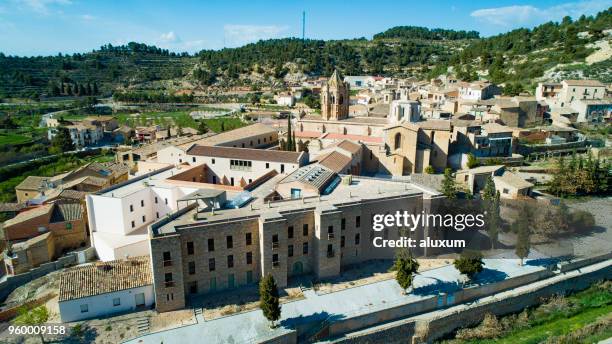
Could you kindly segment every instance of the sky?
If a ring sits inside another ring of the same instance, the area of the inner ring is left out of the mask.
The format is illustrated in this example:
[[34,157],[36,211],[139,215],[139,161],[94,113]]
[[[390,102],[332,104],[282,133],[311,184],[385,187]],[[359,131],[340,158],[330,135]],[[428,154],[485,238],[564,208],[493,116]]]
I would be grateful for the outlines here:
[[576,18],[583,14],[592,15],[612,6],[612,0],[556,0],[514,0],[482,1],[444,0],[438,1],[392,0],[302,0],[298,1],[244,0],[181,0],[0,0],[0,52],[9,55],[31,56],[92,51],[107,43],[118,45],[133,41],[151,44],[174,51],[191,53],[206,49],[217,49],[240,46],[261,39],[291,37],[302,37],[302,11],[306,11],[306,38],[318,39],[370,38],[375,34],[395,26],[404,25],[479,31],[482,36],[490,36],[521,27],[532,27],[551,20],[556,21],[567,15]]

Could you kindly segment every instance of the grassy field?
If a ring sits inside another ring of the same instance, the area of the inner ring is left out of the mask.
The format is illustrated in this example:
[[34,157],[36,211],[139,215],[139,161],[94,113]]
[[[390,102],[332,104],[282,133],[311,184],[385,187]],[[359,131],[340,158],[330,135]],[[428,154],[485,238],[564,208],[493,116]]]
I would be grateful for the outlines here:
[[443,342],[447,344],[525,344],[548,343],[592,343],[612,337],[612,282],[608,281],[599,283],[584,291],[565,297],[555,297],[535,308],[527,311],[518,316],[512,315],[499,319],[485,321],[476,328],[461,330],[457,333],[457,337],[466,339],[455,339]]
[[5,133],[0,133],[0,146],[7,145],[15,145],[27,143],[31,141],[32,140],[30,137],[22,135],[17,134]]

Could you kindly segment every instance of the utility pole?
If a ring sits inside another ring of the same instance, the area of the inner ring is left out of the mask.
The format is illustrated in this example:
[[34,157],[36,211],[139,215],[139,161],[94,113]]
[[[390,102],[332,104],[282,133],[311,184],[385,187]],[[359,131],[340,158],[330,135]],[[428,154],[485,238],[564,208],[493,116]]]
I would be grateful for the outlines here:
[[304,42],[305,38],[305,19],[306,15],[305,11],[303,11],[302,16],[302,39]]

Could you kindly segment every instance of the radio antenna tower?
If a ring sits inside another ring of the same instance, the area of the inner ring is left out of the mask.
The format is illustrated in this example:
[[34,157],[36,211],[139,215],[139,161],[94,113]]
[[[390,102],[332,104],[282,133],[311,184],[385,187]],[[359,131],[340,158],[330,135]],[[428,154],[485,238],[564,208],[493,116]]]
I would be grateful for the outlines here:
[[306,15],[305,11],[303,11],[302,16],[302,39],[304,42],[305,38],[305,19]]

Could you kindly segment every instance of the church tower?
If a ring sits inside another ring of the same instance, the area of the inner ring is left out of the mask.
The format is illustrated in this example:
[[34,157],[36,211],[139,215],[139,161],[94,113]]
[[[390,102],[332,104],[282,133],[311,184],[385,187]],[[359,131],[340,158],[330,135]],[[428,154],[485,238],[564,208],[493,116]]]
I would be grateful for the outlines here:
[[349,108],[349,84],[343,81],[339,72],[335,70],[330,78],[321,90],[321,111],[322,119],[327,120],[340,120],[348,118]]

